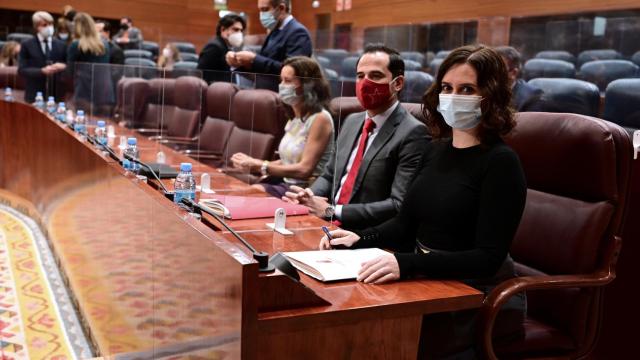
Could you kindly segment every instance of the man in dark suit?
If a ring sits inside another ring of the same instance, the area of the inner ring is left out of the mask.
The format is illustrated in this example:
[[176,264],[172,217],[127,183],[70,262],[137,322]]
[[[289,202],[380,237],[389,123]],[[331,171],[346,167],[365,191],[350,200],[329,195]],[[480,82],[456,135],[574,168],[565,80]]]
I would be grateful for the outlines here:
[[543,90],[529,84],[520,77],[522,66],[522,61],[521,54],[515,48],[508,46],[501,46],[494,49],[500,54],[508,69],[509,78],[512,85],[512,97],[511,104],[514,109],[519,112],[536,111],[542,111],[542,102]]
[[121,47],[116,44],[111,38],[111,26],[109,22],[105,20],[97,20],[96,23],[96,29],[103,40],[107,41],[109,44],[109,64],[124,65],[124,52]]
[[350,115],[344,120],[337,142],[336,155],[332,157],[321,176],[307,189],[292,186],[284,199],[307,205],[312,213],[323,218],[337,220],[343,229],[360,229],[381,223],[395,216],[399,210],[406,191],[419,163],[428,141],[426,127],[400,106],[397,96],[404,84],[404,63],[398,52],[382,45],[368,45],[357,64],[357,76],[356,91],[359,102],[367,111]]
[[53,18],[49,13],[42,11],[38,11],[32,15],[33,26],[36,31],[36,36],[22,43],[20,52],[18,74],[25,79],[25,101],[32,103],[35,100],[36,92],[41,91],[45,97],[54,96],[57,100],[61,100],[63,96],[61,76],[59,73],[66,69],[66,47],[65,43],[53,37]]
[[224,81],[228,82],[232,81],[230,66],[226,62],[225,56],[230,49],[238,49],[242,46],[243,40],[243,33],[246,26],[246,22],[244,18],[235,14],[229,14],[221,18],[216,28],[216,37],[205,45],[200,53],[198,61],[198,69],[203,71],[203,78],[209,83],[213,81]]
[[309,31],[290,14],[291,0],[258,0],[258,5],[260,12],[260,18],[262,25],[270,32],[258,54],[248,51],[228,52],[226,56],[227,63],[232,67],[241,68],[245,71],[262,74],[270,74],[267,76],[257,76],[257,87],[271,88],[276,90],[283,61],[291,56],[305,56],[310,57],[312,53],[312,44]]

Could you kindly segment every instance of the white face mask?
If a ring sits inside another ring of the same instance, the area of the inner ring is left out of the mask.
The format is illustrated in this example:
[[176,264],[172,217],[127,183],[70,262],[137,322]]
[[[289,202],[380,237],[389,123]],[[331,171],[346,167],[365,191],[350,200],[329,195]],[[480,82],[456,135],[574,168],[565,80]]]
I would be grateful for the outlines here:
[[482,114],[480,105],[482,98],[482,96],[470,95],[439,94],[439,104],[437,109],[443,117],[445,121],[451,128],[464,130],[473,128],[480,123]]
[[44,38],[48,38],[53,36],[54,32],[54,28],[51,24],[40,29],[39,34]]
[[57,35],[59,36],[58,37],[62,40],[67,40],[69,36],[69,34],[67,33],[61,33]]
[[296,85],[279,84],[279,95],[282,101],[286,104],[292,106],[296,104],[301,100],[302,96],[299,96],[296,92]]
[[163,56],[167,58],[170,58],[172,56],[172,52],[171,49],[165,48],[164,48],[162,52]]
[[243,42],[243,33],[241,32],[235,32],[228,36],[228,41],[231,46],[236,48],[241,46]]

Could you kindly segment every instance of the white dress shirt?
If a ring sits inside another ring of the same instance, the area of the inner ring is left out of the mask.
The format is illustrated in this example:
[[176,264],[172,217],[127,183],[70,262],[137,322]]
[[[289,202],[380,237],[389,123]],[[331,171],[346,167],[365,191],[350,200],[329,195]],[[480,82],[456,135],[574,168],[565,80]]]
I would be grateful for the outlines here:
[[279,28],[279,30],[282,30],[292,19],[293,21],[293,16],[290,14],[283,20]]
[[[45,56],[47,52],[45,46],[45,38],[39,33],[38,32],[37,37],[42,51]],[[52,37],[48,37],[46,40],[46,43],[49,49],[49,52],[52,51]]]
[[[372,117],[371,118],[376,125],[376,126],[368,137],[364,153],[363,154],[363,159],[379,131],[385,123],[388,118],[399,105],[399,101],[396,101],[393,105],[383,112]],[[334,203],[337,203],[343,186],[355,159],[358,150],[358,146],[355,146],[352,151],[348,162],[346,166],[345,172],[340,181],[340,186],[334,198]],[[335,205],[335,217],[339,220],[341,220],[342,210],[343,205]],[[359,144],[362,134],[359,135],[356,143]],[[370,117],[367,112],[365,115],[365,120]]]

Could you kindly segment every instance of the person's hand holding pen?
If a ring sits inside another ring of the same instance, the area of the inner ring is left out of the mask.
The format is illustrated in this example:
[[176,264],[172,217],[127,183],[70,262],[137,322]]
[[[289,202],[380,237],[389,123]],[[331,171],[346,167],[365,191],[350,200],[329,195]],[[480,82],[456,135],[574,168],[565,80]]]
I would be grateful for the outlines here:
[[361,238],[358,235],[352,232],[340,229],[330,231],[325,227],[323,225],[322,230],[326,233],[321,239],[319,245],[319,250],[326,250],[340,248],[349,248]]

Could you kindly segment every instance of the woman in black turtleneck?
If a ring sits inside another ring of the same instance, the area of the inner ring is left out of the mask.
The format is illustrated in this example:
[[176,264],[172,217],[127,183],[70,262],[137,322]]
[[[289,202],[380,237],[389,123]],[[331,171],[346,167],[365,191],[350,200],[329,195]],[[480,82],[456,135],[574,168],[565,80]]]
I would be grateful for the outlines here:
[[[416,277],[459,279],[487,294],[498,283],[515,276],[513,264],[508,252],[523,212],[526,196],[525,178],[517,155],[502,139],[515,125],[510,104],[511,92],[506,68],[500,56],[491,48],[480,46],[465,46],[452,51],[442,64],[436,80],[424,97],[424,110],[433,138],[424,155],[398,215],[389,221],[355,233],[341,230],[333,231],[331,242],[325,236],[320,243],[321,250],[341,245],[353,248],[380,247],[396,251],[364,264],[358,276],[358,281],[377,284],[395,280]],[[430,342],[428,351],[442,356],[458,358],[474,358],[474,311],[435,316],[440,324],[438,334],[444,339],[436,346]],[[503,309],[508,315],[496,324],[496,331],[502,334],[521,331],[526,299],[522,296],[513,298]],[[423,331],[423,339],[434,336]]]

